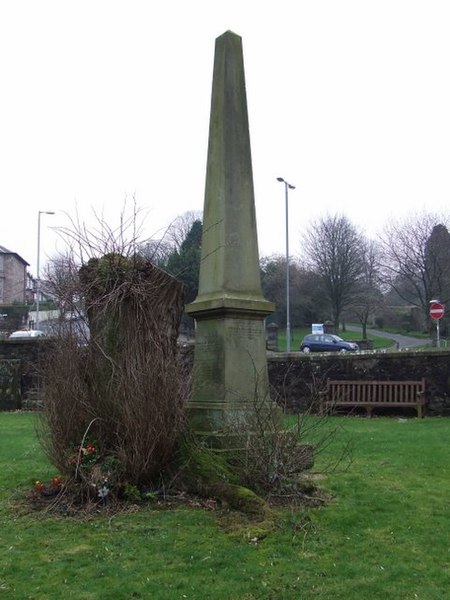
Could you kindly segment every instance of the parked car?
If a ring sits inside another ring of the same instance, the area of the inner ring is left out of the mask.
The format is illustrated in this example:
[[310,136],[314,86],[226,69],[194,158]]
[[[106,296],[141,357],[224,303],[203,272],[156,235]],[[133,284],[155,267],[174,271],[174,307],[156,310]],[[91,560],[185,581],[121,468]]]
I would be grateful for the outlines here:
[[314,352],[337,352],[342,353],[358,351],[360,347],[356,343],[344,341],[343,339],[336,335],[328,334],[310,334],[305,336],[300,345],[300,351],[305,353]]
[[45,337],[45,333],[43,331],[39,330],[19,330],[10,334],[9,339],[25,339]]

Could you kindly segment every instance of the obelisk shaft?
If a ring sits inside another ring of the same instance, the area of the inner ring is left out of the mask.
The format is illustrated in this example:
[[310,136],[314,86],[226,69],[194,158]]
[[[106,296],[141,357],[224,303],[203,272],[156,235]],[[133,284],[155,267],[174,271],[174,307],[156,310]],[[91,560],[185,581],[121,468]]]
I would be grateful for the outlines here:
[[241,37],[229,31],[216,39],[203,222],[202,252],[198,298],[186,308],[196,320],[196,337],[193,390],[189,406],[193,430],[208,435],[219,435],[229,424],[237,419],[241,422],[257,403],[269,401],[265,342],[264,319],[275,307],[262,296],[260,276],[249,129]]
[[228,295],[262,298],[260,281],[251,154],[243,59],[241,38],[229,31],[216,40],[212,96],[204,213],[204,232],[202,242],[202,265],[199,287],[199,296]]

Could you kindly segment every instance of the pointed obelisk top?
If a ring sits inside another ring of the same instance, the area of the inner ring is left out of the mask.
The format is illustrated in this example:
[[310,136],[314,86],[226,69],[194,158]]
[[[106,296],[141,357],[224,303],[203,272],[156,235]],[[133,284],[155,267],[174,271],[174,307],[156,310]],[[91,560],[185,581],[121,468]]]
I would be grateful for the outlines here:
[[195,347],[192,392],[189,402],[190,425],[192,430],[213,445],[223,446],[226,439],[225,430],[232,425],[247,423],[250,428],[256,407],[268,406],[270,400],[266,353],[264,319],[275,307],[264,299],[261,290],[247,106],[241,37],[231,32],[227,32],[216,39],[209,136],[199,289],[198,298],[186,308],[196,321]]
[[203,222],[202,255],[198,298],[189,306],[188,311],[194,314],[211,303],[217,307],[224,304],[243,305],[253,304],[255,309],[267,313],[272,312],[273,306],[263,299],[261,290],[250,141],[242,45],[242,37],[228,30],[216,39],[212,93],[206,183]]

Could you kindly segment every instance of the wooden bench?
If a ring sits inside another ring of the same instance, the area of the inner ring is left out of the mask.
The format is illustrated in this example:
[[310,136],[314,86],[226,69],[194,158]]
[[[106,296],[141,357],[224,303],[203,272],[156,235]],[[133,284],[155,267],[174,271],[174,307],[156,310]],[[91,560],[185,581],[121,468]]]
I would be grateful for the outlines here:
[[368,417],[372,417],[372,412],[375,407],[412,407],[416,409],[418,418],[424,417],[425,399],[425,378],[418,381],[407,380],[403,381],[333,380],[328,379],[326,390],[320,393],[320,410],[323,415],[337,407],[345,407],[349,408],[362,407],[366,409]]

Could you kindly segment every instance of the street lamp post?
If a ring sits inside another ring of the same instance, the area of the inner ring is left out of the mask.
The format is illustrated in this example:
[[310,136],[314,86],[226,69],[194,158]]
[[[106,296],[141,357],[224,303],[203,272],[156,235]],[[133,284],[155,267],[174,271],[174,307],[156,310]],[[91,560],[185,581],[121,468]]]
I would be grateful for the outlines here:
[[36,312],[35,329],[39,329],[39,310],[40,278],[40,232],[41,214],[55,215],[55,213],[51,211],[38,211],[38,223],[37,246],[37,268],[36,291]]
[[276,180],[283,183],[285,187],[285,195],[286,217],[286,346],[287,352],[291,352],[291,342],[290,319],[290,302],[289,269],[289,231],[288,208],[288,189],[295,189],[295,186],[290,184],[281,177],[278,177]]

